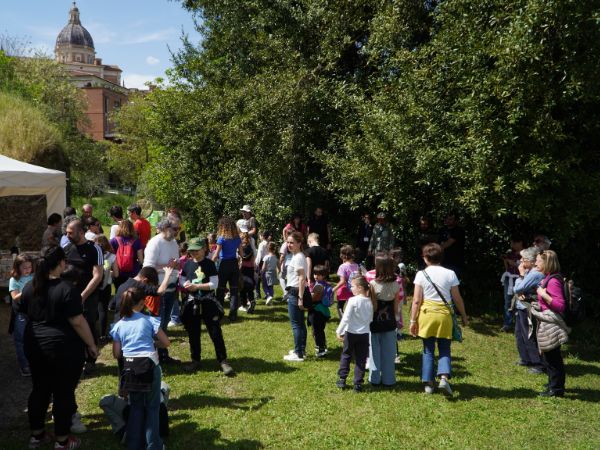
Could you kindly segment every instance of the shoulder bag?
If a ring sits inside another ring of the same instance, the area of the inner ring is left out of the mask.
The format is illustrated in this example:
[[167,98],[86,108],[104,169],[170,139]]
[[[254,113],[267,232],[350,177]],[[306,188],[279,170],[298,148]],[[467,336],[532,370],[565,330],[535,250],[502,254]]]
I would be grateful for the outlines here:
[[453,306],[448,303],[438,287],[431,279],[427,273],[425,269],[422,272],[427,280],[434,288],[444,303],[446,307],[450,310],[451,315],[453,324],[452,329],[452,341],[462,342],[463,338],[462,334],[462,330],[458,324],[458,322],[455,311]]

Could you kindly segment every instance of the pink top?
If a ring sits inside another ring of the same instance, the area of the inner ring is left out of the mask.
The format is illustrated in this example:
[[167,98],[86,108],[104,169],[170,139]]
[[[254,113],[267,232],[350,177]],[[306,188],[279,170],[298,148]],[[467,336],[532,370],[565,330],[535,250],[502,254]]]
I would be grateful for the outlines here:
[[352,297],[353,295],[350,289],[348,288],[347,283],[351,276],[353,272],[359,271],[359,266],[355,263],[351,263],[345,262],[339,266],[337,273],[338,276],[345,279],[346,283],[341,286],[337,291],[337,301],[345,301]]
[[550,305],[538,295],[538,302],[540,306],[541,311],[549,309],[558,314],[563,314],[565,310],[565,300],[563,290],[563,281],[556,278],[553,278],[548,281],[549,275],[547,275],[542,282],[542,286],[546,285],[547,293],[552,298],[552,302]]

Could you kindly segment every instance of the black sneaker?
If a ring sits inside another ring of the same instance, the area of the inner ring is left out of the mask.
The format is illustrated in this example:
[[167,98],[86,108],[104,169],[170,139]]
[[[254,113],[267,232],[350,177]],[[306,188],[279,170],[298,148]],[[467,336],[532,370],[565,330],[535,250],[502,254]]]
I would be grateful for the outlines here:
[[563,397],[564,395],[564,391],[559,391],[545,390],[547,391],[540,392],[539,395],[541,397]]
[[251,301],[250,304],[247,309],[247,313],[252,314],[254,311],[256,306],[256,302],[255,301]]
[[362,392],[363,389],[361,384],[355,384],[353,388],[353,390],[355,393],[359,393]]
[[229,363],[225,360],[220,363],[220,365],[224,375],[230,377],[234,376],[235,374],[235,372]]
[[337,387],[341,389],[345,389],[347,387],[346,382],[346,381],[347,380],[339,378],[336,383],[336,387]]

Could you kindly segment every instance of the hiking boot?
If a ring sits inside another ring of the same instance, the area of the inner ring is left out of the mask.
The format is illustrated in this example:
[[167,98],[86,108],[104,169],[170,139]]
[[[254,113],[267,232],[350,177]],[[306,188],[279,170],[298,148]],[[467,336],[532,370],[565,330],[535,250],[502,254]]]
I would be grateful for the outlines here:
[[54,445],[54,450],[73,450],[78,448],[81,446],[81,442],[78,438],[71,436],[69,436],[67,440],[64,444],[60,444],[57,440]]
[[225,360],[220,363],[220,365],[224,375],[230,377],[234,376],[235,374],[235,372],[229,363]]

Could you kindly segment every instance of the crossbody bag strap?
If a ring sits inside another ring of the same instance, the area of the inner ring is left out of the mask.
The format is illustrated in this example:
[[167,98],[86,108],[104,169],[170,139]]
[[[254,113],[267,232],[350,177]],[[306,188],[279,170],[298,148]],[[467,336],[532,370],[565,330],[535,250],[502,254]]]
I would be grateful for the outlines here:
[[433,284],[433,282],[427,273],[425,269],[422,271],[428,282],[433,286],[437,293],[445,304],[446,306],[450,308],[450,306],[449,304],[443,295],[440,290],[434,282]]

